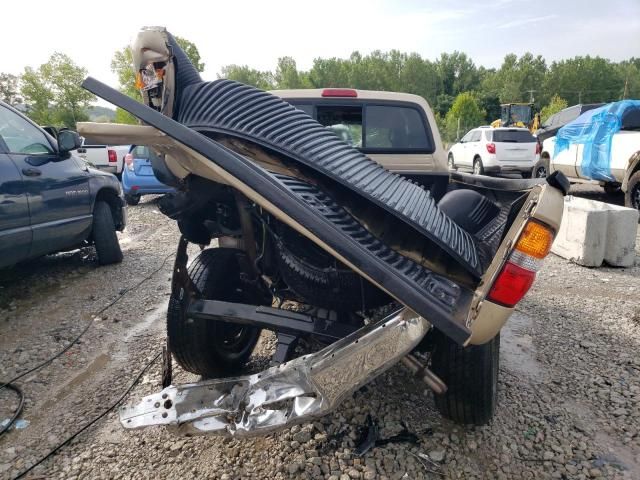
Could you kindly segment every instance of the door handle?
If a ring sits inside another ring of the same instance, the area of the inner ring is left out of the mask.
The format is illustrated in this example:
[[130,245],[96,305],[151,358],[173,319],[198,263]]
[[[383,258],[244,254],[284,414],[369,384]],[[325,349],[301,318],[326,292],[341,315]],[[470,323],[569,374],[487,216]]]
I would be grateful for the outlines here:
[[26,176],[32,177],[39,176],[42,174],[41,170],[34,168],[24,168],[23,170],[22,168],[22,173]]

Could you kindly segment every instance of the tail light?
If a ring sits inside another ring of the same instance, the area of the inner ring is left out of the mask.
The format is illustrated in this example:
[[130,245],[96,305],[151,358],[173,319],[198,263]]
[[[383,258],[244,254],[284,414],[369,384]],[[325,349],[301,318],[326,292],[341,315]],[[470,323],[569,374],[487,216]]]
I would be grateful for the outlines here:
[[488,294],[489,300],[507,307],[513,307],[521,300],[530,288],[536,276],[536,272],[541,268],[544,259],[550,251],[554,236],[554,232],[548,227],[531,219],[526,225],[508,259],[493,284]]
[[108,152],[108,162],[111,163],[117,163],[117,152],[114,150],[109,149]]
[[535,153],[537,155],[541,153],[541,149],[542,147],[540,143],[538,142],[536,142],[536,146]]
[[322,93],[322,97],[357,97],[357,91],[353,89],[331,88],[326,88],[328,89],[323,89]]
[[495,143],[487,143],[486,146],[487,151],[491,154],[495,154],[496,152],[496,148]]
[[132,171],[134,170],[134,166],[133,155],[130,153],[129,153],[125,155],[124,159],[126,166],[126,168]]

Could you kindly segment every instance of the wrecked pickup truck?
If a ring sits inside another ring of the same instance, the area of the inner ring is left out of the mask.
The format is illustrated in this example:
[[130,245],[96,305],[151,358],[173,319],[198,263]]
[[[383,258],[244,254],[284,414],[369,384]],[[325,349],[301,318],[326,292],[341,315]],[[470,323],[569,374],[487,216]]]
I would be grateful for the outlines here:
[[[388,171],[301,110],[271,94],[231,80],[203,81],[168,31],[157,27],[143,29],[132,45],[137,78],[144,105],[93,79],[84,80],[84,88],[138,117],[145,125],[78,124],[79,131],[106,142],[146,145],[160,153],[153,166],[158,179],[178,189],[175,195],[162,198],[161,211],[178,222],[182,236],[177,249],[167,323],[168,364],[164,373],[169,377],[171,356],[185,369],[205,377],[201,382],[172,386],[168,377],[163,390],[119,411],[122,424],[129,429],[164,424],[181,432],[243,436],[266,433],[328,413],[355,390],[400,361],[435,392],[435,403],[443,416],[460,423],[484,424],[492,418],[496,403],[500,329],[531,286],[558,230],[568,184],[561,173],[539,181],[497,179],[452,173],[445,191],[433,192],[423,187],[433,183],[429,173],[407,177]],[[263,329],[275,332],[277,340],[270,368],[254,374],[242,373]],[[198,244],[204,249],[189,264],[187,244]],[[429,124],[429,133],[440,144],[436,124]],[[203,248],[216,239],[216,248]],[[305,352],[296,356],[297,345]]]

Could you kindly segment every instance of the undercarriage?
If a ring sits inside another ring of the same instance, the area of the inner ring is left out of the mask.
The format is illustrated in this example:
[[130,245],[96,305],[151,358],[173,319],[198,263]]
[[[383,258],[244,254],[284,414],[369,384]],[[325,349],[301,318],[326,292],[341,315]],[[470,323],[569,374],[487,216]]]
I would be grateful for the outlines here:
[[[132,49],[141,74],[144,105],[90,78],[83,83],[88,90],[138,117],[146,126],[79,124],[79,129],[107,143],[147,145],[159,154],[153,171],[178,192],[161,200],[160,210],[178,223],[182,235],[177,254],[167,318],[167,355],[165,359],[165,389],[120,412],[125,428],[167,424],[183,432],[246,436],[271,431],[327,413],[350,393],[400,361],[433,390],[439,412],[458,423],[486,424],[492,417],[496,402],[500,329],[531,285],[558,229],[568,182],[558,173],[543,181],[509,180],[458,174],[400,175],[389,171],[337,137],[305,113],[269,93],[227,79],[204,83],[170,34],[163,29],[144,29]],[[245,368],[264,329],[275,333],[276,343],[268,370],[248,375]],[[186,370],[203,376],[203,381],[190,385],[171,386],[171,357]],[[200,245],[201,253],[189,262],[187,244]]]

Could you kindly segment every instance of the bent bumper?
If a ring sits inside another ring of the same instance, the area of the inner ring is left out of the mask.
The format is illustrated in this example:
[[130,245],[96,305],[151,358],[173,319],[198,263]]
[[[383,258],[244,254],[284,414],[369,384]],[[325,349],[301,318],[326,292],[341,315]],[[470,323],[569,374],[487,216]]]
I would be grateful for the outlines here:
[[158,393],[145,397],[137,405],[120,408],[120,420],[125,428],[139,428],[154,425],[169,426],[184,434],[213,434],[238,437],[263,434],[324,415],[336,407],[348,394],[367,383],[399,361],[416,346],[430,328],[430,323],[410,310],[403,308],[382,320],[367,326],[317,352],[249,376],[211,380],[178,386],[170,386]]

